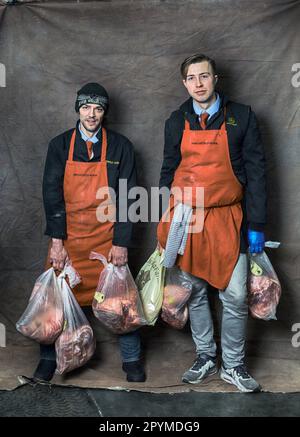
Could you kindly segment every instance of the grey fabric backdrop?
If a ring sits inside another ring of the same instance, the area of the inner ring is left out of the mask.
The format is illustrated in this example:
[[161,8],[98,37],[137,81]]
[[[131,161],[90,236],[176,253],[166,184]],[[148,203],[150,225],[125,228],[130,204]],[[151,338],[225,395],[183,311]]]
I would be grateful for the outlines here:
[[[108,126],[129,137],[134,144],[137,156],[139,184],[148,188],[158,183],[163,150],[163,130],[165,118],[187,97],[179,76],[179,65],[185,57],[195,52],[204,52],[216,59],[220,76],[219,86],[232,98],[240,102],[252,105],[259,119],[268,162],[269,220],[267,238],[282,241],[282,247],[275,252],[268,252],[283,285],[283,294],[278,314],[290,330],[292,323],[300,322],[300,277],[299,232],[300,228],[299,163],[300,118],[299,99],[300,88],[292,86],[292,66],[300,61],[300,37],[299,32],[300,2],[279,0],[252,1],[231,0],[159,1],[142,1],[82,2],[75,1],[45,2],[26,2],[13,6],[0,6],[0,61],[6,67],[6,87],[0,88],[0,246],[0,321],[8,327],[8,340],[17,344],[23,340],[14,332],[14,324],[24,308],[35,279],[42,270],[48,240],[43,234],[45,226],[41,190],[43,167],[49,140],[61,132],[74,126],[76,119],[74,108],[75,91],[87,81],[100,81],[109,91],[112,102]],[[138,227],[131,265],[135,272],[155,247],[155,224]]]

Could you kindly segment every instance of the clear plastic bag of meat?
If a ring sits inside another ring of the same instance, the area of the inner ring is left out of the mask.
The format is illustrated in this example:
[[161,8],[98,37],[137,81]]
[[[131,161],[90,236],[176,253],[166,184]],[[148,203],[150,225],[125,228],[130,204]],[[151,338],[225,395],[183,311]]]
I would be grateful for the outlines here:
[[38,277],[33,288],[28,305],[23,314],[16,324],[17,330],[24,335],[42,344],[53,344],[63,329],[63,304],[59,290],[57,280],[54,269],[52,267]]
[[255,318],[266,320],[276,319],[276,310],[281,294],[281,286],[277,276],[269,259],[265,252],[255,255],[249,254],[250,264],[250,272],[248,282],[248,298],[250,314]]
[[95,338],[91,327],[87,319],[72,292],[66,280],[66,269],[58,276],[58,282],[63,302],[64,312],[64,325],[62,333],[55,342],[56,354],[56,360],[57,366],[56,373],[60,374],[64,374],[82,366],[93,356],[96,346]]
[[176,265],[174,267],[166,269],[164,292],[163,299],[161,316],[163,320],[171,326],[177,329],[182,329],[186,324],[188,317],[187,301],[189,300],[192,290],[192,282],[186,273],[181,271]]
[[102,255],[95,252],[91,252],[90,259],[99,260],[105,265],[100,275],[98,284],[93,301],[92,306],[95,317],[112,332],[118,334],[124,334],[133,331],[142,326],[147,324],[144,314],[140,297],[135,282],[127,265],[119,267],[107,262],[106,258]]
[[153,325],[155,324],[162,306],[165,271],[165,269],[162,264],[164,255],[162,254],[156,249],[143,266],[139,272],[136,279],[136,284],[140,294],[145,316],[149,325]]

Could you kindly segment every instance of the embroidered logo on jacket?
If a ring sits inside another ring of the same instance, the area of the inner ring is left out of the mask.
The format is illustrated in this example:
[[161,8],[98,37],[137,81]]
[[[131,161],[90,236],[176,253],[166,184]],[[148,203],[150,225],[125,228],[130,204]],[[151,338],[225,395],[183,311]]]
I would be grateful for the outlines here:
[[107,163],[117,165],[121,162],[118,161],[114,161],[106,160]]
[[233,118],[235,117],[228,117],[228,120],[226,122],[227,125],[236,126],[237,126],[237,123],[235,119]]

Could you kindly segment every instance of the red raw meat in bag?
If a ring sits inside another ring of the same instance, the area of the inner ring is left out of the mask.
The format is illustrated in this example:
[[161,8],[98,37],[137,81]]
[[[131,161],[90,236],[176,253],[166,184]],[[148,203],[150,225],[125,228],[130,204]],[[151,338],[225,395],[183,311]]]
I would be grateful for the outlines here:
[[281,286],[277,276],[269,259],[265,252],[256,255],[250,254],[250,273],[248,281],[248,286],[249,296],[248,294],[249,310],[251,315],[256,318],[267,320],[276,319],[276,310],[281,294]]
[[134,330],[147,323],[144,316],[141,300],[136,285],[128,267],[128,265],[117,267],[107,261],[105,257],[95,252],[91,252],[90,259],[99,259],[105,266],[100,275],[98,284],[92,304],[93,312],[97,319],[101,322],[111,331],[118,334],[123,334]]
[[[62,333],[55,342],[57,368],[55,373],[64,374],[84,365],[93,356],[96,347],[96,343],[92,329],[88,321],[71,290],[66,280],[66,275],[68,275],[68,270],[66,269],[58,276],[58,282],[64,306],[64,325]],[[73,286],[77,285],[75,284],[70,276],[68,276],[70,283]]]
[[188,317],[188,309],[186,305],[192,291],[192,282],[187,278],[185,279],[186,274],[184,272],[180,272],[178,267],[175,266],[166,270],[164,292],[161,316],[164,321],[176,329],[182,329],[186,324]]
[[17,330],[24,335],[42,344],[53,344],[63,329],[63,304],[59,290],[57,280],[54,269],[51,268],[38,277],[35,284],[27,307],[23,314],[16,324]]

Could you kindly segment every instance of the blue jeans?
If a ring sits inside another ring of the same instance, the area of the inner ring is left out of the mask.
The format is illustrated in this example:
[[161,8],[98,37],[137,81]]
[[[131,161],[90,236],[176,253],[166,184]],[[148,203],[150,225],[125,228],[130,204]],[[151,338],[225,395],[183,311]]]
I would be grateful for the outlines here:
[[136,361],[140,359],[141,351],[141,343],[140,334],[139,330],[137,330],[132,332],[118,336],[119,343],[121,356],[123,362],[131,362]]

